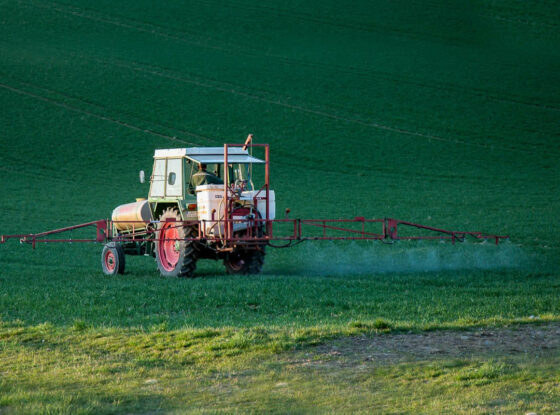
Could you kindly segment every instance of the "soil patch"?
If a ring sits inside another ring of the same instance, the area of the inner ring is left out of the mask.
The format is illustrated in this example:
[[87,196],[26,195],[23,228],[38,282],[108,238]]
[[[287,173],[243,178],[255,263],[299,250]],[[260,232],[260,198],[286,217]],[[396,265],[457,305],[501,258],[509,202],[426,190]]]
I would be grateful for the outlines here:
[[316,347],[311,353],[307,354],[306,364],[332,363],[337,362],[343,365],[354,365],[360,362],[369,362],[381,364],[389,364],[407,361],[422,360],[430,360],[440,358],[466,358],[483,355],[511,355],[528,354],[536,356],[560,352],[560,322],[535,325],[520,325],[504,328],[483,328],[466,331],[438,331],[419,333],[397,334],[384,334],[373,336],[360,336],[338,339]]

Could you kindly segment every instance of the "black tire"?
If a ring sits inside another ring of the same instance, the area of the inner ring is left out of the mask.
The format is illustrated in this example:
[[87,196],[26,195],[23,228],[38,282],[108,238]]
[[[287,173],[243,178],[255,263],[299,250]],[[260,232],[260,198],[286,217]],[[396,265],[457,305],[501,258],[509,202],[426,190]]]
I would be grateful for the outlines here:
[[265,246],[261,246],[256,249],[244,249],[238,248],[228,254],[224,260],[225,267],[228,274],[257,274],[261,273],[264,264],[265,252]]
[[[266,244],[260,244],[248,249],[237,247],[224,258],[224,265],[228,274],[240,274],[245,275],[252,274],[252,275],[261,273],[264,264]],[[265,233],[263,226],[255,226],[252,231],[252,235],[262,237]],[[248,230],[240,232],[239,236],[246,235]],[[260,218],[258,211],[256,211],[257,218]]]
[[114,242],[110,242],[104,245],[101,257],[102,268],[105,275],[112,276],[119,274],[123,274],[125,269],[125,254],[123,249],[121,245]]
[[[196,252],[194,248],[194,241],[186,241],[182,239],[190,237],[196,237],[195,229],[191,227],[183,227],[174,223],[183,221],[182,220],[177,210],[170,207],[161,214],[157,228],[155,244],[155,255],[158,268],[162,276],[171,277],[191,278],[195,277],[196,263]],[[175,221],[167,222],[168,219],[174,219]]]

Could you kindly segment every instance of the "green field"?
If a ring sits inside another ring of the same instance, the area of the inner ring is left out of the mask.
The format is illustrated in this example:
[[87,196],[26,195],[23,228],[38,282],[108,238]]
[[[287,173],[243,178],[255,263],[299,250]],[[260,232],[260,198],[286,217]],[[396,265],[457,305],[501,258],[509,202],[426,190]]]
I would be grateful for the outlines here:
[[[221,263],[200,262],[196,280],[162,279],[152,258],[129,256],[125,275],[110,279],[101,273],[100,244],[47,244],[35,250],[14,241],[0,246],[0,413],[451,413],[560,413],[560,347],[554,341],[560,334],[560,47],[560,14],[557,1],[303,1],[276,2],[247,0],[151,2],[0,0],[0,234],[37,232],[109,217],[116,206],[147,195],[148,186],[138,182],[138,170],[151,171],[153,149],[242,143],[248,133],[271,145],[271,185],[276,193],[277,213],[290,207],[292,218],[392,217],[438,227],[511,235],[505,244],[417,242],[381,243],[306,242],[288,250],[268,250],[262,276],[226,276]],[[494,330],[487,346],[450,352],[445,344],[485,333]],[[385,358],[375,342],[390,342]],[[492,347],[509,337],[513,348]]]

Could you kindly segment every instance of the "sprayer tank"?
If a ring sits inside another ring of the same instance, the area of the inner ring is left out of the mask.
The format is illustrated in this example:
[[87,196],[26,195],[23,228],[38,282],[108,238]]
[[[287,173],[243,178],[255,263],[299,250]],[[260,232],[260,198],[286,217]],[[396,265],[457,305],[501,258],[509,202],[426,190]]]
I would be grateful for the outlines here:
[[139,200],[139,201],[118,206],[118,207],[113,210],[112,219],[117,230],[122,231],[128,231],[144,229],[147,225],[145,222],[151,221],[151,214],[149,204],[147,200]]
[[[202,185],[196,187],[198,220],[202,221],[203,225],[203,233],[207,235],[214,235],[223,233],[223,222],[218,222],[223,220],[225,209],[223,197],[224,189],[224,185]],[[262,219],[266,218],[266,200],[263,200],[265,193],[261,191],[244,191],[241,195],[239,203],[248,206],[253,206],[255,196],[257,199],[256,207]],[[269,193],[269,219],[275,219],[275,193],[271,190]],[[233,230],[236,231],[246,228],[246,223],[240,222],[245,218],[233,216],[233,219],[240,221],[233,224]]]

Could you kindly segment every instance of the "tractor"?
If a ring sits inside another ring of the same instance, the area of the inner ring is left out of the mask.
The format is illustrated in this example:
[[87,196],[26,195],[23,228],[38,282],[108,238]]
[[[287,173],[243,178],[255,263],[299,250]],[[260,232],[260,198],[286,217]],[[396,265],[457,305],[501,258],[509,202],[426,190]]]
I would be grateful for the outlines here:
[[[275,196],[268,183],[268,146],[265,146],[266,161],[249,154],[248,144],[252,140],[250,135],[243,146],[180,148],[155,150],[148,199],[140,198],[135,202],[119,206],[112,212],[112,235],[102,252],[102,268],[106,276],[124,272],[125,255],[150,255],[154,257],[161,275],[171,277],[195,277],[196,262],[201,259],[223,260],[227,272],[231,274],[259,274],[264,263],[267,240],[267,223],[275,218]],[[256,189],[253,182],[253,165],[265,165],[265,185]],[[143,170],[140,174],[140,182],[144,181]]]
[[[155,150],[148,197],[116,207],[110,219],[103,219],[34,234],[1,235],[0,240],[2,244],[13,238],[34,247],[39,243],[86,242],[104,244],[101,259],[102,271],[109,276],[125,273],[125,255],[145,255],[154,257],[161,275],[169,277],[194,277],[197,261],[204,259],[222,260],[229,274],[258,274],[262,271],[267,247],[286,248],[307,241],[331,240],[336,241],[366,240],[393,243],[404,240],[450,240],[453,244],[464,241],[468,237],[480,241],[493,240],[497,246],[500,241],[510,239],[505,235],[493,235],[480,232],[448,230],[392,218],[366,219],[362,216],[346,219],[288,219],[288,208],[284,219],[276,219],[275,194],[269,183],[269,144],[253,144],[251,133],[244,144],[225,144],[221,147],[201,147],[162,149]],[[95,238],[59,238],[54,235],[96,227]],[[264,159],[253,156],[254,149],[264,153]],[[141,171],[139,181],[144,182],[145,173]],[[253,182],[264,182],[259,188]]]

